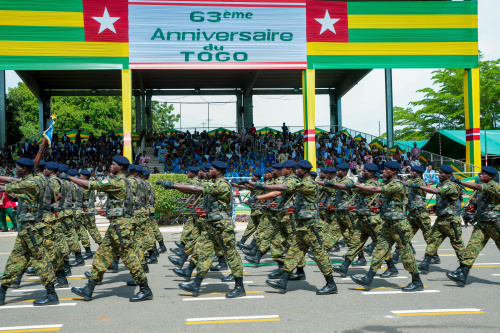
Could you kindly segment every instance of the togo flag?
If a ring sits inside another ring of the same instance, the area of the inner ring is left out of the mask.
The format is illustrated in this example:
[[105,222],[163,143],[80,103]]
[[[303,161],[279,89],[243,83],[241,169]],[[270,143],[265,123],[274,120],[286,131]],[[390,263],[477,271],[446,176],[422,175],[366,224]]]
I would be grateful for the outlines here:
[[51,117],[51,121],[47,130],[44,131],[43,136],[46,140],[47,138],[48,146],[49,148],[51,145],[51,139],[52,139],[55,122],[54,122],[56,118],[54,113]]

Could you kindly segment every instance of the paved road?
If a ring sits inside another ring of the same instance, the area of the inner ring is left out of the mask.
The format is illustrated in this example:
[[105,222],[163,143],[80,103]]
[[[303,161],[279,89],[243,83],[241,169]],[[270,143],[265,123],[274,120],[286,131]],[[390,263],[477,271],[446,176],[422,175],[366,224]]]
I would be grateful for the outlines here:
[[[385,280],[377,279],[373,284],[374,289],[369,292],[362,291],[349,279],[335,276],[339,289],[339,295],[315,296],[315,290],[324,285],[324,280],[315,264],[311,263],[306,267],[307,281],[289,283],[289,293],[281,295],[265,284],[266,274],[276,267],[267,255],[264,260],[265,266],[255,268],[250,265],[245,265],[246,298],[227,300],[223,296],[234,285],[220,282],[221,274],[217,273],[208,275],[202,290],[205,294],[195,298],[185,294],[177,286],[182,280],[172,273],[173,266],[167,259],[167,255],[161,255],[159,264],[150,266],[152,271],[148,276],[154,295],[154,300],[140,303],[129,303],[128,299],[137,290],[124,284],[131,277],[122,264],[118,274],[107,273],[104,278],[104,284],[96,288],[93,302],[83,302],[68,290],[58,290],[61,304],[56,307],[30,307],[32,300],[40,298],[44,293],[40,282],[35,278],[25,277],[20,289],[8,291],[7,300],[11,302],[0,308],[0,331],[27,332],[53,331],[70,332],[158,332],[163,331],[182,332],[186,331],[251,332],[287,331],[292,332],[428,332],[500,332],[500,320],[497,313],[500,303],[500,258],[496,246],[490,241],[473,269],[466,288],[457,287],[445,277],[444,273],[457,267],[456,257],[448,241],[444,241],[440,253],[443,262],[428,275],[423,277],[425,292],[402,294],[398,289],[410,282],[409,274],[403,270],[401,262],[398,266],[401,276]],[[0,272],[2,272],[16,237],[0,234]],[[86,282],[82,274],[91,267],[74,268],[70,282],[71,286],[83,286]],[[423,257],[425,246],[422,236],[418,234],[413,243],[420,261]],[[165,231],[166,243],[170,248],[180,235],[177,230]],[[342,252],[332,255],[332,261],[337,262],[341,260],[337,255],[345,253],[345,247]],[[464,238],[468,241],[472,228],[464,229]],[[364,273],[366,268],[358,268],[351,273]],[[241,230],[236,238],[241,237]]]

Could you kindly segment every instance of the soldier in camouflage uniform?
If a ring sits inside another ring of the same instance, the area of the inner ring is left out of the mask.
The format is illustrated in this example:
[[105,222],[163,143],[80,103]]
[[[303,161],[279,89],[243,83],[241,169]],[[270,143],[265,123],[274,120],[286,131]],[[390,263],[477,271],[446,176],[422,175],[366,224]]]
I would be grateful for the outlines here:
[[[258,240],[258,232],[254,237],[252,241],[249,245],[245,246],[244,245],[247,239],[248,239],[258,230],[262,215],[262,210],[258,208],[254,205],[250,205],[251,211],[250,216],[250,220],[248,223],[241,240],[237,242],[237,246],[246,254],[251,256],[255,255],[258,247],[256,244]],[[259,181],[263,174],[259,171],[254,171],[250,180],[253,182]],[[255,190],[250,190],[250,196],[255,196]],[[247,252],[244,251],[247,250]]]
[[132,302],[151,300],[153,295],[148,283],[146,275],[141,264],[141,254],[139,249],[136,245],[134,235],[136,227],[136,222],[133,217],[134,208],[132,186],[131,181],[127,179],[125,175],[130,164],[127,158],[120,156],[115,156],[109,170],[115,177],[99,181],[89,181],[69,176],[69,180],[83,188],[108,193],[106,216],[110,223],[105,235],[94,256],[90,278],[87,285],[83,288],[71,288],[72,292],[82,297],[86,301],[90,301],[96,285],[115,258],[119,256],[130,271],[133,278],[140,286],[139,292],[128,300]]
[[155,239],[158,243],[159,246],[158,253],[163,253],[167,251],[164,241],[163,235],[159,229],[159,226],[155,217],[155,193],[153,185],[149,182],[150,170],[144,170],[142,175],[143,179],[146,183],[147,194],[147,198],[148,198],[146,207],[147,207],[149,215],[148,223],[149,223],[153,232]]
[[372,282],[377,270],[381,267],[383,261],[387,256],[395,242],[400,250],[404,268],[412,274],[412,282],[401,290],[405,292],[422,291],[423,287],[418,270],[416,260],[409,244],[412,236],[412,230],[406,218],[405,203],[406,205],[406,186],[396,177],[401,167],[395,160],[385,163],[383,175],[384,179],[382,186],[350,185],[346,185],[346,187],[355,188],[368,193],[382,193],[381,216],[383,222],[382,227],[380,232],[377,236],[377,244],[368,273],[364,276],[359,276],[351,275],[351,279],[358,284],[369,290]]
[[[321,169],[319,182],[320,186],[320,219],[324,223],[318,223],[318,229],[323,229],[324,239],[324,246],[328,251],[333,247],[334,252],[341,251],[338,242],[342,236],[342,233],[336,221],[334,208],[336,195],[335,188],[322,186],[321,182],[325,180],[335,180],[337,171],[334,166]],[[321,176],[323,173],[324,177]]]
[[180,288],[193,294],[194,297],[198,296],[200,285],[209,270],[214,257],[216,254],[215,244],[219,244],[223,248],[226,259],[229,266],[235,279],[235,287],[230,293],[226,294],[226,298],[234,298],[246,295],[243,283],[243,267],[242,262],[237,250],[234,229],[234,224],[231,218],[232,213],[233,197],[232,188],[230,184],[225,180],[224,176],[227,165],[219,160],[212,163],[209,173],[209,177],[215,181],[213,183],[201,186],[177,184],[170,181],[156,183],[167,189],[175,189],[188,194],[203,194],[207,195],[207,199],[204,204],[204,210],[199,214],[206,216],[204,229],[196,245],[196,250],[198,257],[197,274],[193,283],[187,284],[179,284]]
[[54,283],[56,279],[51,261],[51,255],[45,247],[52,239],[52,228],[43,221],[44,192],[45,188],[41,181],[31,176],[34,165],[32,160],[25,158],[16,160],[16,174],[22,178],[20,181],[11,182],[10,177],[0,177],[0,182],[8,184],[0,184],[0,191],[17,196],[18,200],[17,220],[20,224],[19,231],[12,251],[8,259],[1,279],[0,292],[0,305],[4,305],[7,290],[27,266],[30,259],[35,270],[46,290],[46,295],[40,300],[33,302],[34,306],[55,305],[60,303],[54,288]]
[[284,170],[298,166],[295,172],[298,178],[290,182],[288,177],[284,184],[274,185],[266,185],[262,183],[256,183],[254,188],[263,188],[272,192],[256,197],[251,198],[249,201],[265,200],[285,194],[294,195],[295,200],[287,212],[288,213],[292,232],[295,238],[295,243],[292,243],[286,255],[283,272],[279,281],[266,280],[266,284],[280,291],[280,293],[286,293],[288,282],[293,271],[303,261],[308,250],[311,247],[318,266],[325,277],[327,284],[322,288],[316,291],[316,295],[336,294],[338,291],[332,275],[333,272],[328,254],[322,243],[321,235],[315,227],[315,223],[319,216],[317,203],[319,196],[319,186],[311,179],[310,172],[312,166],[310,162],[303,160],[296,163],[292,160],[288,160],[283,163]]
[[[90,241],[89,236],[84,226],[86,221],[86,217],[83,212],[83,202],[84,190],[76,185],[74,184],[70,184],[72,192],[73,198],[73,219],[75,230],[79,240],[86,251],[88,257],[88,252],[93,253],[90,249]],[[75,260],[69,264],[72,267],[85,265],[85,261],[81,252],[77,252],[75,255]],[[71,176],[75,177],[79,177],[78,170],[74,169],[70,169],[67,173]]]
[[[96,243],[99,245],[101,243],[102,239],[101,235],[96,225],[95,218],[96,213],[95,206],[95,199],[96,201],[95,191],[87,189],[84,189],[83,200],[82,204],[83,208],[84,217],[84,221],[83,225],[94,241]],[[90,180],[91,172],[87,170],[82,170],[80,174],[80,178],[86,180]],[[86,249],[86,255],[83,259],[88,259],[93,258],[93,254],[89,247],[89,249]]]
[[418,267],[422,274],[427,274],[429,271],[429,265],[432,258],[436,255],[439,248],[445,238],[449,237],[452,246],[459,260],[462,261],[462,253],[465,248],[462,238],[461,219],[460,220],[461,210],[461,190],[458,185],[450,181],[454,171],[450,165],[442,165],[439,170],[438,177],[440,182],[436,188],[433,188],[413,183],[409,188],[419,190],[436,195],[436,201],[435,212],[437,218],[431,229],[430,234],[427,240],[427,245],[424,259]]
[[500,185],[493,180],[498,175],[498,171],[494,167],[488,166],[484,166],[479,176],[480,184],[461,181],[455,177],[451,180],[458,184],[474,190],[477,195],[477,217],[478,221],[474,226],[473,232],[465,249],[462,253],[462,258],[459,263],[461,264],[455,271],[446,273],[446,277],[455,282],[461,287],[465,286],[469,272],[479,254],[491,238],[500,251]]

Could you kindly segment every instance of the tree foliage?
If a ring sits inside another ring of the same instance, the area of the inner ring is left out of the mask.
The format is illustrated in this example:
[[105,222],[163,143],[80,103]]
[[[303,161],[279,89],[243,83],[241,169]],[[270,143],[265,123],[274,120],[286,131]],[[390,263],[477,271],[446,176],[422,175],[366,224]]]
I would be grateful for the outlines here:
[[152,101],[152,105],[151,106],[152,110],[153,124],[153,128],[157,131],[161,131],[169,129],[174,129],[175,125],[180,119],[180,114],[174,115],[172,113],[174,109],[173,105],[156,101]]
[[[417,90],[425,95],[421,101],[411,102],[409,108],[394,107],[394,125],[400,128],[395,131],[395,140],[421,140],[428,139],[439,129],[465,129],[463,78],[464,69],[441,69],[432,72],[433,87]],[[500,59],[493,61],[480,61],[480,107],[481,129],[497,129],[499,124],[500,104]]]

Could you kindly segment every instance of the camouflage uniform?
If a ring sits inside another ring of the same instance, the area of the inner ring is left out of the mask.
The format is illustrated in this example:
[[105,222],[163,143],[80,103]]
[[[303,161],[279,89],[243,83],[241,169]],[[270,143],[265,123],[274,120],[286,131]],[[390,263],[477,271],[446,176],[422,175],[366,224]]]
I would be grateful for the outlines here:
[[73,205],[73,216],[75,223],[75,230],[79,240],[84,248],[90,248],[90,241],[89,236],[85,227],[86,220],[86,216],[83,211],[83,202],[84,192],[82,188],[75,184],[71,184],[73,195],[74,200]]
[[482,184],[482,191],[478,193],[477,212],[478,221],[475,226],[466,248],[462,253],[461,265],[462,264],[470,269],[475,261],[477,257],[489,240],[490,238],[493,239],[498,249],[500,250],[500,225],[499,221],[500,213],[500,185],[491,180],[490,182]]
[[148,198],[148,191],[146,183],[143,179],[136,178],[139,187],[138,188],[137,199],[140,207],[136,215],[133,216],[137,219],[140,219],[140,223],[144,226],[143,227],[145,234],[143,238],[144,240],[144,246],[145,250],[149,251],[154,250],[155,246],[154,230],[149,220],[149,208],[146,206]]
[[[352,198],[352,194],[350,190],[345,191],[336,189],[335,194],[336,194],[335,203],[335,211],[336,215],[335,218],[348,247],[351,248],[352,244],[351,235],[356,230],[356,226],[351,220],[349,216],[348,209],[348,201]],[[353,181],[346,176],[343,179],[337,178],[336,183],[342,184],[353,183]]]
[[411,273],[418,273],[417,264],[412,250],[410,246],[410,242],[412,237],[412,230],[410,225],[406,219],[405,205],[406,187],[400,180],[393,178],[394,179],[384,181],[381,187],[382,191],[382,196],[381,217],[383,221],[381,230],[378,235],[377,239],[378,243],[374,252],[371,264],[371,269],[375,272],[380,269],[384,260],[387,258],[393,244],[396,243],[401,256],[404,268]]
[[[53,266],[51,262],[51,253],[45,247],[51,242],[52,234],[52,229],[42,220],[43,208],[43,196],[44,188],[41,182],[37,183],[33,176],[28,176],[19,181],[4,185],[7,193],[17,195],[19,202],[17,213],[20,225],[18,234],[12,251],[7,261],[1,281],[2,285],[9,287],[14,281],[23,271],[31,260],[36,272],[44,286],[53,284],[56,279]],[[31,241],[33,236],[35,242]]]
[[95,243],[100,244],[102,240],[100,233],[96,225],[95,218],[96,213],[95,208],[95,191],[90,190],[88,189],[84,189],[83,198],[83,205],[82,203],[85,219],[83,225],[93,239]]
[[[410,188],[408,198],[408,204],[407,206],[409,213],[407,217],[412,229],[414,236],[419,229],[422,231],[424,239],[427,243],[430,233],[431,227],[431,221],[426,204],[426,194],[423,190],[413,189]],[[408,187],[413,183],[417,184],[421,186],[428,186],[422,178],[416,178],[408,181]]]
[[145,255],[147,250],[147,242],[146,244],[147,231],[142,214],[141,208],[142,208],[141,198],[140,189],[141,191],[140,185],[137,178],[130,174],[127,178],[130,184],[131,193],[133,200],[133,205],[134,211],[132,215],[130,220],[133,224],[133,233],[132,235],[135,240],[138,253],[139,253],[138,257],[143,266],[146,264],[146,259]]
[[[290,194],[296,193],[296,198],[294,203],[295,209],[294,219],[296,226],[294,231],[292,226],[292,232],[295,237],[295,243],[290,246],[285,259],[283,271],[290,274],[296,267],[300,267],[301,262],[303,262],[305,255],[310,247],[312,248],[314,257],[317,264],[324,276],[331,276],[333,272],[332,267],[327,251],[323,246],[322,241],[322,236],[315,227],[315,224],[318,219],[318,208],[316,202],[319,195],[319,186],[308,176],[300,182],[296,181],[285,181],[287,188],[285,193]],[[318,232],[319,240],[316,234]]]
[[448,180],[443,181],[436,187],[441,190],[441,194],[437,195],[435,212],[438,217],[431,229],[425,253],[427,256],[432,257],[436,255],[439,247],[446,237],[449,237],[451,245],[454,249],[459,260],[462,258],[462,252],[465,248],[463,241],[461,237],[462,231],[460,224],[460,217],[456,215],[461,208],[461,203],[459,199],[460,189],[458,185]]
[[[188,243],[192,244],[198,239],[200,235],[199,230],[196,226],[196,222],[195,221],[197,217],[193,215],[188,215],[184,224],[180,240],[180,242],[186,245]],[[201,180],[194,178],[189,180],[184,184],[188,185],[199,186],[203,186]],[[196,195],[192,195],[187,198],[195,198],[194,203],[199,206],[203,200]]]
[[210,268],[215,255],[217,245],[223,248],[225,257],[234,277],[239,278],[243,277],[243,265],[239,254],[236,247],[234,224],[231,218],[233,197],[231,185],[223,178],[217,178],[212,184],[200,184],[204,187],[203,194],[207,196],[205,210],[208,215],[206,220],[204,220],[204,227],[196,245],[195,251],[198,257],[197,271],[197,275],[204,278]]
[[132,184],[123,174],[117,174],[114,178],[100,181],[90,181],[89,185],[89,189],[107,193],[108,197],[106,215],[110,223],[105,235],[94,256],[91,275],[92,280],[99,281],[114,260],[118,255],[130,271],[133,278],[137,283],[141,283],[145,281],[146,277],[141,264],[141,254],[135,243],[134,233],[136,224],[132,216],[133,212],[133,207]]
[[323,234],[323,245],[327,251],[331,249],[338,241],[342,236],[342,234],[338,225],[335,218],[335,211],[329,209],[330,206],[334,206],[336,194],[335,193],[335,189],[331,187],[319,186],[320,190],[322,193],[322,201],[323,205],[320,209],[320,218],[316,225],[318,230],[320,230]]
[[[259,224],[257,232],[259,236],[258,238],[257,245],[259,249],[262,254],[266,254],[270,250],[273,233],[274,226],[271,222],[271,217],[272,213],[269,208],[270,200],[264,204],[267,207],[261,209],[262,213]],[[264,185],[273,185],[275,180],[269,179],[264,181]]]
[[[250,216],[250,220],[243,235],[243,237],[248,239],[253,233],[255,242],[259,242],[260,235],[258,231],[260,228],[260,223],[262,218],[263,212],[260,208],[254,206],[261,204],[259,203],[250,205],[251,211]],[[250,195],[251,197],[259,195],[261,191],[259,190],[251,190]]]
[[148,181],[144,180],[147,192],[147,204],[146,204],[148,216],[148,224],[150,225],[150,229],[153,231],[154,239],[158,242],[163,242],[164,239],[155,218],[155,193],[153,185]]

